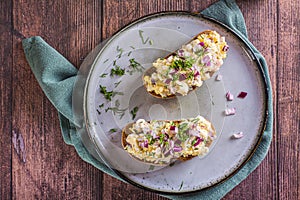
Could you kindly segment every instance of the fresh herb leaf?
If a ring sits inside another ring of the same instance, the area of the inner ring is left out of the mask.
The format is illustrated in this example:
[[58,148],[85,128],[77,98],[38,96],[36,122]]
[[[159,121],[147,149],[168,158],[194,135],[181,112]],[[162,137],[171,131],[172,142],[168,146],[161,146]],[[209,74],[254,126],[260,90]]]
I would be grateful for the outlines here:
[[[124,93],[120,92],[111,91],[107,91],[106,87],[101,85],[99,85],[100,89],[100,93],[104,95],[105,99],[109,100],[110,102],[113,96],[114,97],[116,95],[124,95]],[[103,103],[103,105],[102,108],[104,105]]]
[[196,145],[197,139],[194,139],[191,144],[193,147],[194,145],[195,143]]
[[190,72],[189,74],[188,72],[187,79],[192,80],[193,80],[194,76],[194,72]]
[[173,81],[175,81],[179,80],[179,74],[174,74],[173,77]]
[[118,85],[122,82],[121,81],[114,83],[115,87],[115,88],[119,86]]
[[178,132],[178,139],[183,142],[187,140],[189,136],[188,135],[187,133],[186,133],[189,128],[188,123],[181,123],[180,125],[179,123]]
[[104,107],[104,103],[103,102],[100,106],[99,104],[99,108],[103,108]]
[[101,113],[97,108],[96,110],[99,116],[100,114],[101,116]]
[[161,144],[162,144],[165,136],[164,134],[160,134],[159,136],[161,137],[159,139]]
[[126,55],[129,57],[131,55],[132,51],[128,51],[130,52]]
[[108,131],[111,133],[113,133],[117,131],[117,129],[113,128]]
[[110,102],[113,95],[113,91],[107,91],[106,87],[101,85],[100,86],[100,93],[102,93],[104,95],[105,99],[109,100]]
[[144,41],[143,32],[142,30],[139,30],[139,35],[141,39],[143,44],[146,44],[148,42],[149,38],[150,37],[145,38],[147,39],[145,40]]
[[109,107],[105,109],[105,112],[108,112],[110,110],[112,111],[114,115],[118,115],[120,118],[121,120],[124,115],[125,115],[125,111],[128,109],[126,108],[123,109],[119,108],[120,104],[118,100],[116,100],[115,103],[115,107]]
[[121,58],[122,54],[124,50],[118,46],[117,45],[117,49],[116,49],[119,54],[116,56],[119,58]]
[[129,68],[130,66],[130,69],[126,71],[131,75],[135,72],[140,72],[142,73],[145,68],[138,62],[133,58],[132,57],[129,61],[130,63]]
[[154,170],[155,166],[151,165],[150,164],[149,170],[152,170],[150,171]]
[[184,182],[182,181],[180,186],[178,190],[179,191],[182,189],[183,185]]
[[106,73],[104,73],[100,75],[100,78],[104,78],[109,74]]
[[113,75],[122,76],[125,74],[125,69],[122,69],[120,66],[116,65],[115,68],[112,68],[110,74],[110,76],[115,76]]
[[132,116],[132,120],[134,120],[138,111],[139,108],[137,106],[133,108],[130,112]]

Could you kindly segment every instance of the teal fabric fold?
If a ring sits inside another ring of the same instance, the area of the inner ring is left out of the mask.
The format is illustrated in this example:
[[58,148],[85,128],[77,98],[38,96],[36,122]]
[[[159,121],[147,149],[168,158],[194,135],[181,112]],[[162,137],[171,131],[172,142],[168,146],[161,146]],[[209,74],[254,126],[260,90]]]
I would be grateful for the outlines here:
[[[76,130],[76,122],[73,117],[72,108],[72,93],[73,87],[77,74],[77,69],[57,51],[46,43],[41,37],[37,36],[23,40],[23,46],[26,58],[38,82],[46,95],[58,111],[58,115],[60,122],[61,129],[64,141],[69,145],[73,145],[80,157],[85,161],[91,164],[100,170],[122,181],[109,167],[95,159],[89,152],[82,143],[79,135]],[[268,115],[266,127],[260,144],[252,157],[241,170],[232,177],[223,183],[202,191],[188,195],[163,195],[172,199],[206,199],[220,199],[247,177],[253,171],[254,171],[265,157],[268,151],[272,138],[273,117],[272,100],[272,92],[269,74],[267,64],[264,58],[261,54],[251,43],[248,39],[244,19],[240,10],[234,0],[220,0],[200,13],[203,15],[215,19],[223,23],[237,33],[252,49],[257,57],[263,68],[266,78],[268,93]]]

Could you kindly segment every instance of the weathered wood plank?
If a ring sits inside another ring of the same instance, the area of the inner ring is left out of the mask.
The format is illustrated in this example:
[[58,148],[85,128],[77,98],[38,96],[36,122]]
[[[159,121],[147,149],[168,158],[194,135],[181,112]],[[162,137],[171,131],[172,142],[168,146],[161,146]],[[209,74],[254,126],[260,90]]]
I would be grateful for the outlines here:
[[299,1],[290,1],[278,0],[278,46],[277,87],[278,103],[277,101],[278,139],[278,162],[279,198],[292,200],[300,199],[300,134],[300,93],[299,95],[300,87],[300,12],[299,14],[300,5]]
[[0,153],[1,157],[0,160],[0,199],[11,199],[11,185],[12,181],[11,164],[11,157],[12,153],[11,142],[11,121],[12,119],[11,114],[12,110],[11,103],[12,95],[11,88],[12,62],[12,40],[11,27],[12,29],[11,13],[12,5],[10,1],[0,1],[0,42],[1,46],[0,51],[0,109],[0,127],[1,131],[0,136]]
[[13,197],[17,199],[83,199],[87,198],[94,199],[101,196],[102,173],[90,165],[82,161],[76,153],[74,148],[66,145],[63,141],[61,134],[56,110],[44,95],[33,75],[25,59],[21,44],[21,38],[40,34],[46,41],[60,52],[74,64],[78,67],[84,58],[88,53],[101,39],[101,1],[32,1],[14,0],[14,27],[16,34],[14,35],[13,62],[13,129],[19,134],[23,136],[27,155],[25,163],[14,154],[13,157]]

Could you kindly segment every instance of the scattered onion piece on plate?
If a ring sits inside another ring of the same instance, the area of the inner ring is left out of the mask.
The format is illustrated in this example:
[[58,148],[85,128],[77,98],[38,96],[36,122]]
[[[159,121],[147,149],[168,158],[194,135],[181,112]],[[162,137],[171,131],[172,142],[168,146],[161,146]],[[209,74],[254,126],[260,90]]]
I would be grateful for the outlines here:
[[227,101],[233,101],[234,99],[233,93],[232,95],[229,90],[226,94],[226,97]]
[[247,92],[242,92],[244,91],[240,92],[240,94],[236,97],[241,98],[245,98],[247,96]]
[[224,109],[226,110],[224,111],[226,116],[233,115],[236,113],[236,109],[234,108],[226,108],[228,109]]
[[221,81],[222,79],[223,78],[221,74],[219,74],[217,75],[215,80],[217,81]]
[[243,132],[238,132],[240,133],[236,133],[232,135],[232,138],[237,139],[239,139],[243,137],[244,136]]

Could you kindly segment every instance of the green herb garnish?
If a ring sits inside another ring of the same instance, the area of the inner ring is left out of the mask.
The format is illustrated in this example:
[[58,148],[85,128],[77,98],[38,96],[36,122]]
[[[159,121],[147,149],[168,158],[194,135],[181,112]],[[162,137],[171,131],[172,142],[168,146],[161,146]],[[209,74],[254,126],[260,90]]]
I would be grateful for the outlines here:
[[99,108],[103,108],[104,107],[104,103],[103,102],[100,106],[99,104]]
[[133,58],[132,57],[129,61],[130,63],[129,68],[130,66],[130,69],[126,71],[131,75],[135,72],[140,72],[142,73],[145,68],[138,62]]
[[165,136],[164,134],[160,134],[159,136],[160,138],[159,139],[161,144],[162,144]]
[[122,82],[121,81],[114,83],[115,87],[115,88],[119,86],[118,85]]
[[194,145],[195,143],[196,145],[197,139],[194,139],[191,144],[193,147]]
[[115,76],[113,75],[122,76],[125,74],[125,69],[122,69],[120,66],[116,65],[115,68],[112,68],[110,74],[110,76]]
[[114,115],[118,115],[120,118],[121,119],[125,114],[125,110],[126,112],[127,108],[122,109],[118,107],[120,106],[119,100],[116,100],[115,102],[115,106],[113,107],[109,107],[105,109],[105,112],[108,112],[110,110],[112,111]]
[[178,190],[179,191],[182,189],[183,185],[184,182],[182,181],[180,186]]
[[100,78],[103,78],[107,76],[109,74],[106,73],[104,73],[100,75]]
[[170,68],[177,69],[177,70],[182,69],[186,69],[191,68],[193,64],[193,60],[189,59],[185,60],[179,59],[175,60],[173,60],[170,66]]
[[121,58],[122,54],[124,50],[118,46],[117,45],[117,50],[116,48],[117,52],[118,52],[120,53],[116,56],[119,58]]
[[115,128],[113,128],[108,131],[111,133],[113,133],[117,131]]
[[139,108],[137,106],[133,108],[130,112],[132,116],[132,120],[134,120],[138,111]]
[[113,95],[113,91],[107,91],[106,87],[101,85],[100,86],[100,93],[102,93],[104,95],[105,99],[109,100],[110,101]]
[[[123,93],[121,92],[107,91],[106,87],[101,85],[99,85],[100,89],[100,93],[102,93],[107,100],[111,101],[112,97],[114,97],[116,95],[123,95]],[[104,105],[103,103],[103,105],[102,108]]]
[[180,125],[179,123],[178,132],[178,139],[182,141],[186,141],[188,138],[189,137],[187,133],[186,133],[189,128],[188,123],[181,123]]
[[139,30],[139,35],[141,39],[143,44],[146,44],[148,42],[149,38],[150,37],[145,38],[147,39],[145,40],[144,41],[143,32],[142,30]]
[[189,74],[188,72],[187,79],[192,80],[194,79],[194,72],[190,72]]
[[99,116],[100,114],[101,116],[101,113],[97,108],[96,110]]

